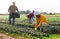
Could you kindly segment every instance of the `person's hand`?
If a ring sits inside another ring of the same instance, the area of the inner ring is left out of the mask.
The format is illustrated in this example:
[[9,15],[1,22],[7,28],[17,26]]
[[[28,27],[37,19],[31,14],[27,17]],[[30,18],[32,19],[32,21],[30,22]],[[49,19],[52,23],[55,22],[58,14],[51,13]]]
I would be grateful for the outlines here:
[[37,28],[34,29],[37,30]]

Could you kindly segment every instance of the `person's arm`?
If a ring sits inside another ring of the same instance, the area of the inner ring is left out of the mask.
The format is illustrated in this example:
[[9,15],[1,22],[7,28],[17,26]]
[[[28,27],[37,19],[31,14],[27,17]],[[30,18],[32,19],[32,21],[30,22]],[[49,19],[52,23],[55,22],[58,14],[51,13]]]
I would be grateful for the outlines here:
[[38,21],[36,19],[35,27],[36,29],[38,25]]
[[43,20],[41,20],[38,24],[38,21],[36,21],[36,24],[35,29],[36,31],[38,27],[41,27]]
[[9,12],[10,12],[11,6],[9,6],[8,11]]
[[35,29],[36,31],[38,27],[37,28],[38,24],[38,19],[36,18]]
[[18,8],[16,7],[17,12],[19,12]]
[[41,27],[43,20],[41,20],[38,26],[39,27]]
[[41,15],[40,20],[38,27],[41,27],[42,23],[45,19],[46,18],[42,16]]

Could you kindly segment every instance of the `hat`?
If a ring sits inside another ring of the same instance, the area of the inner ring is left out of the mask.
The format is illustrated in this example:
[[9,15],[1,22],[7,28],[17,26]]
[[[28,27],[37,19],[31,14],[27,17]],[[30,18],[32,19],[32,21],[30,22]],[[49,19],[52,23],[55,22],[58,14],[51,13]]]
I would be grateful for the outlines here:
[[40,14],[40,12],[36,11],[34,14],[35,16]]

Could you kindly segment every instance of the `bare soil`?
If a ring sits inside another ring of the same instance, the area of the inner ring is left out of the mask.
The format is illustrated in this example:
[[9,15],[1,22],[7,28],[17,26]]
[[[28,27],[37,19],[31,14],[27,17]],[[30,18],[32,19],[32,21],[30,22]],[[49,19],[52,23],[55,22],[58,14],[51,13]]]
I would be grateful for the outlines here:
[[20,37],[12,37],[7,35],[3,33],[0,33],[0,39],[26,39],[23,37],[18,36]]

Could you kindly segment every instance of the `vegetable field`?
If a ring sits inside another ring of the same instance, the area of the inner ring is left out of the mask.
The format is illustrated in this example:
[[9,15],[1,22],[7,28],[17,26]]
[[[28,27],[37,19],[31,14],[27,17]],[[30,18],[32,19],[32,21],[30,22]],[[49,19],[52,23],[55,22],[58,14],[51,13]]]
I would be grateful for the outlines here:
[[[0,15],[0,32],[2,33],[6,33],[6,34],[16,38],[20,36],[24,37],[26,39],[40,39],[41,35],[40,37],[40,33],[39,30],[35,31],[34,28],[34,23],[30,24],[32,23],[28,23],[26,16],[27,15],[22,14],[21,13],[20,18],[16,18],[16,20],[15,25],[9,25],[8,22],[8,17],[10,16],[6,15]],[[53,34],[49,34],[49,37],[43,36],[42,39],[60,39],[60,15],[45,15],[50,25],[54,27],[57,31],[57,33]]]

